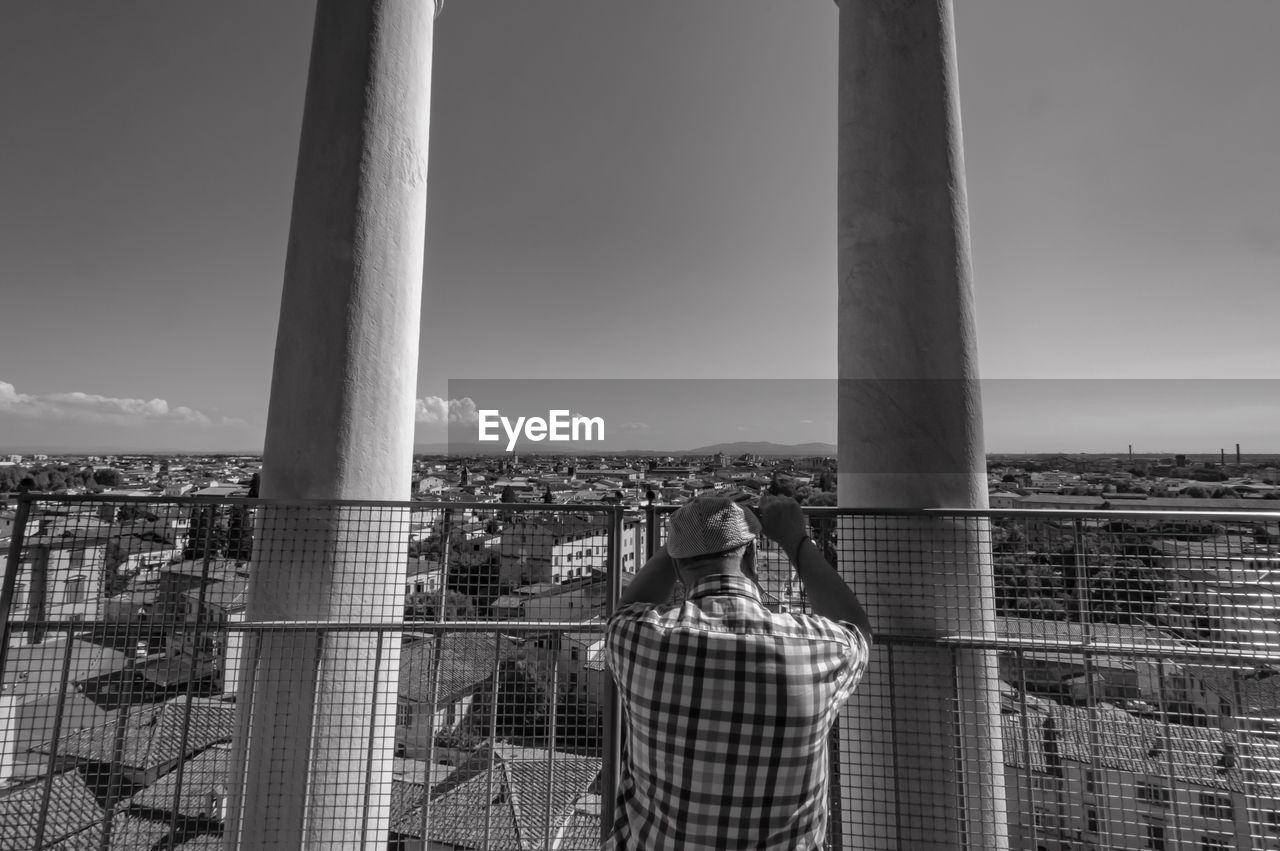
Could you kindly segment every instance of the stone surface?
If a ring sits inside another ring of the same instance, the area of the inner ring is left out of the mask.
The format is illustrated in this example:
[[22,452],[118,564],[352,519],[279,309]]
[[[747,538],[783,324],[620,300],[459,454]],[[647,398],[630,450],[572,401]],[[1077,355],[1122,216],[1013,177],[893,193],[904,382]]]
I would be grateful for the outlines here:
[[[986,508],[986,482],[951,0],[840,0],[838,220],[839,505],[852,507],[929,508]],[[1007,848],[996,659],[992,653],[900,645],[891,652],[879,648],[841,723],[843,847],[897,849]],[[843,546],[857,548],[856,567],[845,565],[878,634],[935,636],[978,631],[995,624],[988,535],[984,523],[958,523],[918,517],[882,517],[846,522],[839,533]]]
[[[414,0],[318,0],[271,390],[261,495],[270,500],[406,500],[410,489],[424,244],[434,6]],[[385,848],[390,795],[399,639],[369,631],[295,632],[250,633],[239,694],[238,736],[227,840],[242,847]],[[407,517],[402,508],[356,509],[318,505],[303,509],[270,506],[260,509],[246,620],[395,621],[401,614]]]

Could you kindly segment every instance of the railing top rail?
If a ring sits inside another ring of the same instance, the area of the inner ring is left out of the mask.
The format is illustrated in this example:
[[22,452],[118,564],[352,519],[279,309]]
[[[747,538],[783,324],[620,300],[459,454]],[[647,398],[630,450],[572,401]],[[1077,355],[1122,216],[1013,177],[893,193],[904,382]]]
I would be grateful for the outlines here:
[[[88,503],[123,503],[197,505],[240,505],[248,507],[371,507],[406,508],[417,511],[446,510],[522,511],[532,513],[590,513],[604,516],[641,512],[650,507],[659,515],[672,513],[680,507],[674,504],[655,504],[643,507],[585,503],[559,503],[399,500],[285,499],[189,495],[180,496],[115,494],[60,494],[29,493],[19,495],[18,502],[71,504]],[[1227,520],[1233,519],[1272,522],[1280,521],[1280,508],[1252,510],[1203,508],[1194,510],[1162,508],[1097,508],[1075,509],[1053,508],[896,508],[805,505],[806,514],[822,517],[862,516],[1014,518],[1121,519],[1165,519],[1188,518]]]
[[607,515],[640,509],[608,504],[555,504],[516,502],[398,500],[302,499],[281,499],[240,497],[217,495],[185,495],[181,496],[102,493],[98,494],[61,494],[27,493],[18,496],[18,502],[75,504],[82,503],[127,503],[195,505],[241,505],[249,507],[281,506],[288,507],[376,507],[407,508],[417,510],[457,510],[464,509],[529,511],[535,513],[547,512],[564,513],[593,513]]
[[[574,621],[568,620],[445,620],[441,621],[389,620],[361,621],[346,619],[328,620],[294,620],[232,621],[218,624],[216,629],[237,632],[289,631],[294,632],[482,632],[570,632],[574,633],[603,632],[606,624],[603,620]],[[15,632],[38,627],[53,631],[75,633],[88,632],[96,628],[109,629],[120,625],[110,621],[25,620],[17,619],[9,623]],[[178,621],[171,624],[158,624],[162,626],[195,628],[190,622]]]
[[[849,507],[804,505],[805,513],[814,516],[903,516],[926,517],[981,517],[992,518],[1015,517],[1041,518],[1054,517],[1086,519],[1145,518],[1169,519],[1186,518],[1239,519],[1250,520],[1280,521],[1280,507],[1274,510],[1243,511],[1236,509],[1207,509],[1194,511],[1175,509],[1118,509],[1114,508],[1070,509],[1046,509],[908,508]],[[674,512],[679,505],[653,505],[659,515]]]

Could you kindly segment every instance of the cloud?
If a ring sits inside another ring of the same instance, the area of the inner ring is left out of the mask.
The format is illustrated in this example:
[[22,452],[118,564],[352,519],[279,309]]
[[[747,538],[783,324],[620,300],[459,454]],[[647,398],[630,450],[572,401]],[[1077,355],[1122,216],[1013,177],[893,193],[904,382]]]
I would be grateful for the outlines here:
[[803,419],[799,421],[802,424],[813,424],[815,420],[809,419]]
[[[12,384],[0,380],[0,413],[32,420],[52,420],[129,425],[157,422],[206,426],[214,424],[214,420],[206,414],[186,406],[170,406],[166,400],[110,397],[76,391],[42,395],[19,393]],[[217,422],[222,425],[236,424],[240,421],[223,418]]]
[[647,431],[652,428],[649,424],[642,422],[627,422],[616,427],[616,428],[623,431]]
[[446,400],[438,396],[428,396],[416,401],[416,422],[425,424],[436,425],[479,422],[476,404],[470,397]]

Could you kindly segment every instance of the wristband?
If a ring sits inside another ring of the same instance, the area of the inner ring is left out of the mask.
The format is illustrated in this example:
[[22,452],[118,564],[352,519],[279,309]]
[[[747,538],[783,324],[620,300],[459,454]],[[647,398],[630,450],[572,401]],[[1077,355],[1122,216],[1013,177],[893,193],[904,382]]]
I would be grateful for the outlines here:
[[812,541],[811,537],[805,534],[798,542],[795,547],[794,554],[792,557],[792,563],[798,565],[799,561],[800,551],[805,541]]

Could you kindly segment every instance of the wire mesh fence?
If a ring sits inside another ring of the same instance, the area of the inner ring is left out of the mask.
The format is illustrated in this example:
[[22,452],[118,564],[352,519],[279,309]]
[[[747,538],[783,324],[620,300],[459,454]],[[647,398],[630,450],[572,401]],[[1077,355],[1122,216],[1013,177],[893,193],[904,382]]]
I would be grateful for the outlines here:
[[[384,837],[389,848],[596,849],[612,816],[620,721],[604,648],[604,623],[629,578],[661,542],[667,507],[634,513],[612,506],[419,503],[288,505],[256,500],[55,498],[29,496],[20,501],[0,598],[0,849],[211,848],[250,829]],[[1014,849],[1280,849],[1280,627],[1277,620],[1280,515],[1113,512],[879,512],[813,508],[809,513],[812,538],[864,601],[878,632],[870,669],[830,735],[829,849],[954,847],[987,848],[1004,831]],[[809,601],[785,554],[762,540],[757,565],[762,601],[776,613],[806,612]],[[265,797],[237,811],[236,776]]]

